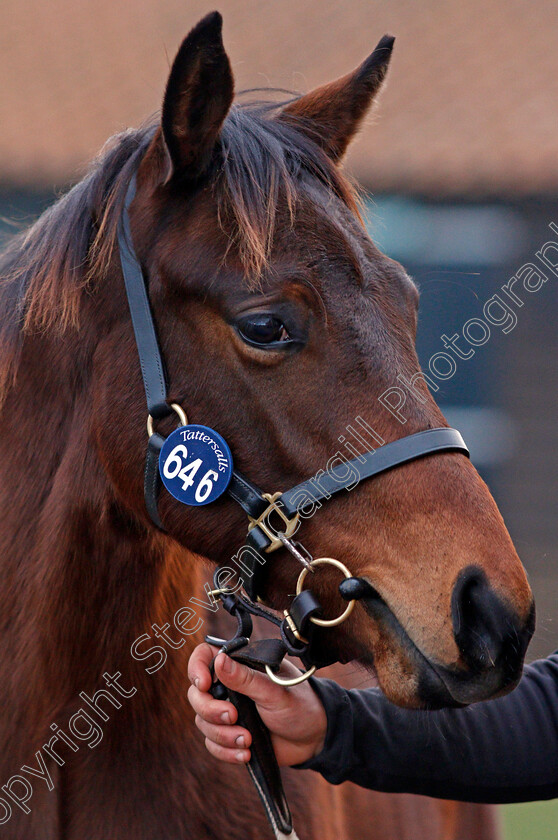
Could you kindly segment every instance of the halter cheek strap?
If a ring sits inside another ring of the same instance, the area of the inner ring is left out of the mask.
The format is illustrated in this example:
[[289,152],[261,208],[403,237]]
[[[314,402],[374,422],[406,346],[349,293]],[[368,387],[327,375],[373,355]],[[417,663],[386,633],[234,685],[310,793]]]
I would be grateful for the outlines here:
[[[136,175],[130,181],[118,227],[118,241],[121,265],[139,359],[149,416],[157,420],[171,415],[173,410],[168,401],[166,372],[159,345],[144,276],[134,249],[130,226],[129,209],[136,193]],[[147,510],[151,519],[160,530],[164,530],[158,511],[158,498],[160,487],[158,464],[159,454],[165,439],[154,430],[151,422],[147,449],[144,476],[144,493]],[[244,510],[250,518],[258,518],[268,506],[261,490],[235,470],[230,483],[227,492]]]
[[124,210],[120,218],[118,228],[118,240],[121,264],[138,353],[149,415],[158,420],[169,415],[173,412],[167,401],[167,386],[165,370],[158,342],[152,313],[142,270],[134,250],[129,217],[129,208],[136,194],[136,175],[130,181],[125,200]]

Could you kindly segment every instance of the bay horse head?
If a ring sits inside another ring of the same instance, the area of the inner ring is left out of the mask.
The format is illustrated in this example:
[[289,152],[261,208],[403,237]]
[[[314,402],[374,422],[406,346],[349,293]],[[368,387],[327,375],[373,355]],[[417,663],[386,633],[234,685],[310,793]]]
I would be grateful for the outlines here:
[[[66,494],[71,538],[95,550],[101,538],[95,528],[97,504],[110,512],[102,522],[120,536],[110,542],[114,552],[127,541],[139,570],[133,577],[152,576],[178,544],[188,549],[188,563],[226,563],[243,542],[247,520],[226,495],[206,506],[187,509],[166,492],[160,496],[159,511],[166,535],[155,530],[144,504],[145,406],[136,348],[118,258],[117,229],[131,175],[137,173],[137,193],[130,209],[131,233],[144,275],[168,375],[169,401],[184,406],[190,422],[213,427],[228,441],[238,469],[270,492],[282,490],[361,451],[421,431],[447,425],[421,376],[415,346],[419,293],[402,266],[380,252],[364,230],[356,194],[339,163],[382,85],[394,40],[386,36],[357,70],[306,95],[281,103],[233,103],[233,77],[221,36],[221,17],[215,13],[203,19],[183,42],[170,72],[160,122],[116,138],[90,175],[51,212],[13,259],[13,277],[25,278],[24,313],[27,334],[19,345],[17,365],[41,346],[44,359],[56,344],[56,376],[35,371],[36,393],[46,398],[43,376],[60,383],[59,394],[86,431],[88,447],[62,472],[42,476]],[[323,630],[321,644],[344,662],[355,659],[373,668],[387,697],[407,706],[457,705],[485,699],[511,688],[518,681],[533,622],[532,596],[523,569],[491,494],[470,462],[459,453],[423,457],[355,487],[304,521],[301,534],[312,555],[340,558],[354,574],[367,579],[376,593],[339,628]],[[270,555],[263,573],[262,598],[275,609],[286,608],[300,568],[284,550]],[[343,611],[337,570],[327,567],[315,572],[311,585],[328,616]],[[385,408],[379,397],[403,378],[410,383],[404,424]],[[162,433],[174,429],[171,418],[156,421]],[[59,434],[75,433],[60,420],[52,428]],[[79,340],[67,338],[79,322]],[[182,573],[174,565],[172,573],[175,586]]]

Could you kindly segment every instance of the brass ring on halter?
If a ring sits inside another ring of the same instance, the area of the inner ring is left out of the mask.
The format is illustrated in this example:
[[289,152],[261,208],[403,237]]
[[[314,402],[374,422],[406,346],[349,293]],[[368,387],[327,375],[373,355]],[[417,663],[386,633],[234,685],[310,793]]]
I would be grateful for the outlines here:
[[[355,599],[349,601],[346,608],[341,615],[334,619],[320,619],[312,616],[309,620],[318,625],[324,627],[331,627],[339,625],[348,618],[354,607]],[[332,565],[339,569],[344,574],[345,578],[351,578],[352,574],[343,563],[333,558],[319,558],[311,561],[309,565],[312,567],[317,565],[326,564]],[[299,595],[302,591],[304,581],[309,570],[308,568],[303,568],[299,575],[296,587],[296,594]]]
[[[182,426],[188,425],[188,419],[186,414],[180,405],[173,403],[169,405],[175,412],[178,416],[179,419]],[[154,432],[154,421],[152,416],[148,414],[147,425],[147,429],[148,437],[152,436]]]
[[278,685],[287,687],[296,685],[301,683],[313,675],[316,670],[316,666],[312,665],[307,671],[294,678],[281,678],[276,675],[267,663],[265,666],[266,673],[271,680]]

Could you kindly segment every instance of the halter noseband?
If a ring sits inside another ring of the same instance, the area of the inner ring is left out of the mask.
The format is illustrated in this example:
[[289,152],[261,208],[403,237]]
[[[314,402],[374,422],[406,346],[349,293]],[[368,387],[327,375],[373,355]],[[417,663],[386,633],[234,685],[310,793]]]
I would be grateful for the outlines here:
[[[230,640],[206,638],[237,660],[259,670],[265,670],[273,680],[283,685],[293,685],[309,677],[316,669],[336,661],[316,649],[312,633],[316,626],[335,626],[348,617],[357,599],[374,595],[373,587],[364,579],[353,577],[344,564],[332,558],[313,559],[303,546],[293,540],[304,505],[296,505],[299,498],[321,503],[353,485],[355,470],[360,482],[427,455],[442,452],[460,452],[468,456],[469,452],[459,432],[451,428],[436,428],[416,433],[381,446],[320,475],[319,482],[310,479],[284,492],[265,493],[237,471],[233,471],[226,493],[248,514],[249,526],[241,562],[247,575],[242,584],[248,597],[217,585],[210,595],[218,595],[224,607],[237,621],[237,631]],[[144,478],[144,492],[147,511],[156,528],[164,530],[159,514],[157,502],[160,487],[159,455],[165,440],[154,428],[154,422],[175,412],[183,426],[187,425],[187,415],[179,405],[168,403],[166,378],[144,277],[133,246],[128,210],[137,191],[135,174],[130,182],[118,228],[120,259],[139,358],[148,409],[148,441]],[[257,788],[276,837],[295,837],[269,735],[250,700],[215,683],[213,689],[214,696],[227,696],[237,707],[244,723],[253,734],[252,757],[248,768]],[[265,556],[284,546],[302,565],[294,599],[282,619],[256,601],[261,593]],[[345,576],[338,591],[348,603],[343,613],[334,620],[321,617],[321,605],[310,589],[302,589],[307,573],[324,564],[335,566]],[[279,627],[281,638],[250,642],[253,615],[264,618]],[[307,669],[300,677],[285,681],[276,675],[286,653],[298,657]],[[282,531],[270,524],[271,513],[282,521]]]

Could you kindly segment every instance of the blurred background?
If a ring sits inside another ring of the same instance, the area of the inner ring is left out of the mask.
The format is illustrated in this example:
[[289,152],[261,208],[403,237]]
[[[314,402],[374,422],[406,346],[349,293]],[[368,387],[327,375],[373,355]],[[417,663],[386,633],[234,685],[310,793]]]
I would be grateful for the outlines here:
[[[558,221],[558,4],[552,0],[375,1],[345,0],[221,0],[225,40],[239,89],[270,86],[302,91],[347,72],[368,55],[385,31],[397,36],[392,66],[378,107],[352,148],[346,165],[366,189],[369,231],[382,249],[403,263],[422,288],[419,354],[426,372],[432,355],[445,350],[441,337],[460,333],[469,318],[483,318],[483,304],[527,263],[543,267],[535,254],[553,235],[547,224]],[[125,0],[48,0],[2,0],[0,7],[0,216],[25,225],[63,190],[83,175],[87,164],[110,135],[143,120],[158,109],[171,60],[184,34],[213,6],[206,0]],[[530,577],[538,608],[538,629],[529,657],[543,656],[558,647],[558,520],[557,516],[558,458],[555,430],[558,419],[558,277],[543,268],[549,279],[536,294],[515,286],[523,305],[507,300],[518,321],[512,331],[492,326],[490,338],[467,360],[456,359],[456,370],[435,395],[450,421],[465,433],[475,462],[492,489]],[[505,808],[506,840],[558,838],[558,811],[549,804]],[[3,237],[15,228],[4,220],[0,232]]]

